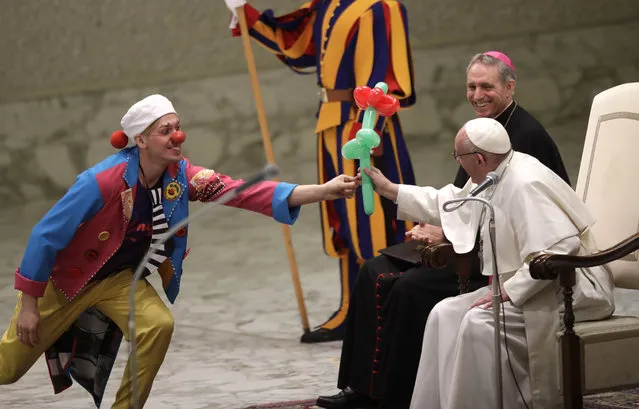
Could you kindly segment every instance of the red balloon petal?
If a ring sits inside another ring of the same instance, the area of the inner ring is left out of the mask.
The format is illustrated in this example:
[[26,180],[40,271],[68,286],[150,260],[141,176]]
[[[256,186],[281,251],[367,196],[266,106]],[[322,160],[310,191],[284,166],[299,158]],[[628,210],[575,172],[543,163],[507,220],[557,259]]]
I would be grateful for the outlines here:
[[384,95],[377,103],[375,106],[377,113],[382,116],[391,116],[397,112],[399,108],[399,101],[394,97],[390,95]]
[[369,94],[371,91],[370,87],[364,86],[359,86],[361,87],[356,87],[353,93],[355,101],[359,108],[363,110],[367,108],[367,102]]
[[376,107],[379,102],[385,95],[382,89],[378,88],[375,88],[370,91],[367,102],[368,102],[368,106],[372,106]]
[[127,146],[128,142],[128,138],[125,133],[121,130],[120,130],[113,132],[110,137],[110,144],[117,149],[122,149]]

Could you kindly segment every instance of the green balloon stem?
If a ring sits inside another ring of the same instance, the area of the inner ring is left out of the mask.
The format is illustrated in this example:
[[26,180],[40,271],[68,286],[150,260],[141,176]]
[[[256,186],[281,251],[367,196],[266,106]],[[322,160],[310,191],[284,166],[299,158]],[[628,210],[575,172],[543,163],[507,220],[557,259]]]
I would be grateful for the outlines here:
[[382,82],[378,82],[375,86],[375,88],[380,88],[385,93],[383,94],[387,94],[388,90],[388,85],[386,83]]
[[[370,177],[363,172],[361,172],[362,176],[362,191],[364,208],[366,215],[371,215],[374,211],[374,190],[373,183]],[[360,170],[366,168],[370,168],[370,157],[371,156],[367,155],[360,158]]]
[[362,128],[365,129],[374,129],[374,122],[376,118],[376,111],[374,107],[373,107],[368,106],[365,110],[365,111],[362,123]]

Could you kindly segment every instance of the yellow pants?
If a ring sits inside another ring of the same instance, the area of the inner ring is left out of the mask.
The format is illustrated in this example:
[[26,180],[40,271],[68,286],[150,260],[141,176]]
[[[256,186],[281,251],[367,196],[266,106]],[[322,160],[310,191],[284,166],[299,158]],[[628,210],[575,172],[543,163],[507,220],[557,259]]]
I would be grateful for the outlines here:
[[[21,307],[21,293],[18,294],[18,302],[11,322],[0,343],[0,384],[12,383],[20,379],[44,352],[70,327],[80,314],[90,307],[94,307],[107,316],[121,329],[126,339],[129,340],[128,325],[129,298],[130,286],[133,274],[132,270],[128,269],[110,276],[103,280],[89,284],[77,297],[70,301],[49,282],[43,297],[37,300],[41,318],[40,325],[40,343],[33,348],[24,345],[17,337],[16,332],[18,315]],[[171,339],[174,325],[172,314],[149,283],[144,279],[137,283],[135,292],[137,352],[137,375],[140,406],[143,406],[151,390],[153,381],[163,361]],[[122,409],[129,408],[132,394],[131,387],[129,362],[126,367],[122,381],[112,408]]]

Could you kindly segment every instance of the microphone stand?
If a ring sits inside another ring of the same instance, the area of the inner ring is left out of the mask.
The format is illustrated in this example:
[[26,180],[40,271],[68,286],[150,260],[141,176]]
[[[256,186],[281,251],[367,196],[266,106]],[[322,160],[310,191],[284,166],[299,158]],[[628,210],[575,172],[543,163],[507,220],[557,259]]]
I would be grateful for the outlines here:
[[[129,353],[130,357],[130,370],[132,390],[131,405],[132,409],[139,409],[139,403],[137,377],[137,369],[136,352],[137,346],[135,316],[135,290],[137,282],[141,279],[146,263],[155,253],[156,249],[151,246],[139,264],[133,276],[131,285],[129,303],[129,319],[128,323],[129,331],[130,349]],[[204,206],[190,216],[185,218],[176,224],[163,234],[157,245],[163,244],[181,228],[197,217],[201,215],[213,205],[223,205],[233,199],[243,191],[259,182],[275,177],[279,172],[277,166],[273,165],[266,165],[263,170],[245,181],[242,185],[228,191],[215,200],[208,202],[208,206]]]
[[488,207],[490,211],[489,222],[489,234],[491,243],[493,267],[494,271],[492,275],[492,301],[494,328],[495,381],[496,387],[497,409],[503,409],[502,373],[500,339],[500,320],[499,322],[501,298],[500,285],[495,245],[496,241],[494,215],[494,209],[491,203],[486,199],[475,197],[467,197],[465,198],[455,199],[447,201],[443,204],[443,210],[447,212],[451,212],[456,210],[468,201],[477,201]]

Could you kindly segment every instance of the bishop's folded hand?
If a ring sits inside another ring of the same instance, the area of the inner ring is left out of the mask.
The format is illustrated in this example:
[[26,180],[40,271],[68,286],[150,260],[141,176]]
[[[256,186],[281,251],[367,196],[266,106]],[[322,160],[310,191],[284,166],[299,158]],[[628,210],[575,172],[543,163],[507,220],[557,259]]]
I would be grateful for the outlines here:
[[419,224],[415,226],[409,231],[405,233],[407,237],[414,240],[418,240],[425,244],[435,244],[442,243],[444,239],[443,229],[439,226],[432,225],[419,222]]

